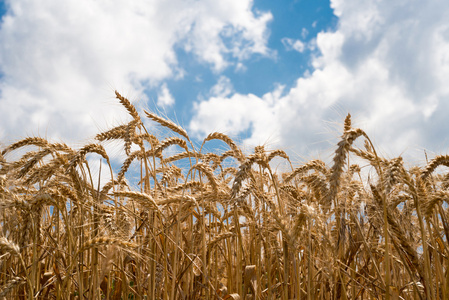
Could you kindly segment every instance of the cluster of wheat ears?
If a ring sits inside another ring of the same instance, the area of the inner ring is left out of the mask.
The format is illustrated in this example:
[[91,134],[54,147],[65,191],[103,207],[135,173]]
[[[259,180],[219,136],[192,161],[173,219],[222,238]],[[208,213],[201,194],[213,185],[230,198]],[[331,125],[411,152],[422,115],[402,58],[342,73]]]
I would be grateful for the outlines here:
[[[449,166],[449,156],[437,156],[424,167],[406,168],[401,157],[389,160],[378,156],[365,131],[351,126],[350,114],[345,120],[343,132],[330,167],[320,160],[313,160],[294,168],[284,150],[266,151],[261,145],[247,155],[224,133],[209,134],[201,146],[194,147],[185,129],[168,120],[145,110],[146,117],[159,124],[171,137],[161,140],[147,130],[135,107],[117,92],[117,97],[132,118],[130,122],[98,134],[95,142],[76,150],[62,143],[54,143],[39,137],[26,138],[3,148],[0,157],[0,299],[329,299],[449,299],[448,254],[449,226],[447,218],[449,174],[433,171],[440,165]],[[103,145],[112,140],[122,141],[127,158],[115,170]],[[86,156],[102,160],[110,169],[109,183],[102,183],[93,175]],[[204,153],[205,146],[214,139],[226,150]],[[272,169],[275,160],[284,160],[291,169],[284,172]],[[370,177],[363,174],[361,168],[372,168]]]

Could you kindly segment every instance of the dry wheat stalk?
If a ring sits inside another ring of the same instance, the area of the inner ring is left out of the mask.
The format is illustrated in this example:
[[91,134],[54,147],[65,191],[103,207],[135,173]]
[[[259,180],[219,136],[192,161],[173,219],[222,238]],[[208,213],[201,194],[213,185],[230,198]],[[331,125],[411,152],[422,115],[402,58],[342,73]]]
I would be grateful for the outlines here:
[[148,205],[152,208],[158,210],[156,211],[161,212],[156,202],[151,195],[148,194],[131,191],[118,191],[113,193],[114,196],[122,197],[126,197],[137,200],[144,205]]
[[443,165],[449,167],[449,155],[439,155],[432,159],[431,161],[422,172],[421,177],[423,178],[421,179],[426,179],[438,166]]
[[165,164],[177,161],[186,158],[188,158],[192,155],[188,152],[182,152],[180,153],[179,153],[169,157],[163,159],[163,163]]
[[20,255],[20,250],[19,246],[10,241],[6,238],[4,237],[0,237],[0,249],[3,251],[10,252],[14,254],[15,255]]
[[334,199],[336,195],[341,175],[342,174],[345,161],[347,154],[354,140],[363,135],[363,136],[367,137],[364,131],[360,129],[351,129],[343,134],[342,139],[338,144],[338,148],[335,152],[335,155],[333,159],[334,163],[331,169],[331,175],[329,180],[330,182],[330,191],[329,195],[330,199]]
[[176,182],[178,178],[183,178],[182,171],[179,167],[172,165],[166,170],[165,170],[161,180],[161,183],[164,183],[169,184],[172,178],[174,178]]
[[287,160],[288,161],[290,161],[289,157],[285,152],[285,151],[279,149],[271,152],[268,157],[267,160],[269,162],[274,158],[277,156],[281,157]]
[[433,213],[434,209],[438,204],[440,202],[444,201],[449,202],[449,192],[447,191],[438,191],[434,193],[433,193],[429,196],[429,200],[427,202],[423,203],[424,214],[428,219]]
[[119,182],[120,183],[123,179],[131,164],[137,157],[141,156],[141,150],[130,153],[125,161],[122,166],[118,174],[117,178],[117,182]]
[[13,288],[17,287],[26,282],[27,281],[20,277],[13,277],[2,287],[0,293],[0,297],[5,297]]
[[188,151],[188,149],[186,141],[180,138],[175,137],[171,137],[162,141],[158,147],[156,147],[154,151],[155,155],[160,154],[162,151],[170,146],[175,145],[177,145]]
[[115,90],[116,97],[120,102],[127,110],[128,112],[139,125],[141,122],[139,114],[138,114],[136,109],[127,98],[126,98],[121,95],[116,91]]
[[211,186],[215,194],[219,193],[218,192],[218,187],[217,180],[213,174],[213,172],[211,168],[210,167],[203,163],[199,163],[193,166],[192,165],[192,169],[196,169],[204,173],[208,179]]
[[108,131],[97,134],[95,138],[96,139],[99,141],[104,141],[116,139],[122,139],[124,138],[126,133],[125,134],[126,129],[130,126],[127,124],[123,125],[120,125],[109,130]]
[[149,111],[144,111],[147,116],[147,117],[165,127],[166,127],[182,136],[187,140],[189,141],[190,140],[186,131],[181,126],[177,125],[171,121],[163,118],[153,113],[147,112]]
[[232,198],[235,198],[239,192],[241,188],[243,180],[245,179],[250,171],[253,164],[257,161],[258,157],[254,155],[250,155],[245,162],[240,165],[239,167],[239,171],[238,171],[233,183],[232,190]]
[[89,249],[100,246],[105,245],[116,245],[126,249],[130,249],[132,250],[138,247],[139,246],[134,243],[128,242],[118,238],[108,237],[99,237],[88,241],[82,245],[82,246],[79,251],[79,252],[83,252]]
[[3,156],[9,152],[14,150],[25,146],[32,145],[39,147],[44,147],[49,145],[48,141],[45,139],[38,137],[30,137],[21,140],[11,145],[6,148],[1,152]]
[[[391,232],[394,239],[401,247],[401,248],[407,256],[408,262],[410,262],[412,267],[420,274],[421,278],[424,278],[423,273],[424,273],[422,267],[419,262],[418,255],[416,251],[412,246],[410,241],[403,232],[401,228],[392,215],[389,212],[387,215],[388,224],[389,222]],[[376,202],[376,204],[381,210],[382,206],[382,201],[376,187],[372,185],[371,188],[373,192],[374,199]]]
[[327,174],[327,171],[324,162],[323,162],[319,160],[312,160],[307,163],[297,168],[290,174],[285,178],[284,179],[284,183],[288,183],[290,181],[299,174],[305,173],[306,172],[310,170],[314,170],[319,171],[324,174]]
[[75,156],[73,157],[69,163],[69,167],[68,169],[72,168],[81,163],[85,158],[86,154],[91,153],[96,153],[100,155],[104,158],[109,162],[109,158],[103,146],[96,144],[88,144],[79,150]]
[[233,140],[223,133],[215,132],[208,135],[203,142],[203,145],[208,141],[215,139],[217,139],[221,140],[227,144],[231,148],[234,153],[234,154],[239,161],[242,161],[244,157],[239,147],[235,144]]
[[48,181],[52,176],[56,176],[64,174],[63,166],[68,163],[68,159],[56,153],[56,158],[52,160],[46,164],[39,167],[34,168],[33,170],[27,171],[28,177],[24,180],[25,185],[32,185],[40,181]]
[[204,191],[206,190],[206,186],[202,183],[198,181],[191,181],[172,187],[168,187],[167,190],[170,193],[175,193],[181,191],[186,191],[190,190],[193,195],[194,191]]

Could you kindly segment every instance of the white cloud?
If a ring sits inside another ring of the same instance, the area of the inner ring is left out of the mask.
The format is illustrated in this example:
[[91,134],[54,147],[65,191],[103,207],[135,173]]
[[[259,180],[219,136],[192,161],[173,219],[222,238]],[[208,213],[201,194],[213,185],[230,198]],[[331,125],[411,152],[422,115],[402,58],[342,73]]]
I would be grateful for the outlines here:
[[195,1],[175,0],[171,1],[157,0],[153,1],[139,0],[131,1],[117,0],[105,1],[71,0],[62,1],[40,0],[35,1],[19,0],[8,0],[9,9],[0,26],[0,126],[2,139],[19,138],[28,134],[37,134],[76,140],[96,133],[99,127],[104,129],[126,118],[124,110],[114,98],[114,88],[132,100],[142,99],[144,89],[157,87],[161,81],[170,78],[181,78],[185,72],[178,63],[175,48],[183,48],[194,53],[198,60],[205,62],[217,72],[232,64],[238,64],[253,54],[271,55],[266,46],[268,36],[266,27],[271,18],[270,13],[253,13],[251,0],[234,0],[230,1],[204,0]]
[[[203,133],[215,131],[223,132],[230,135],[234,135],[240,132],[248,130],[252,127],[255,131],[246,143],[251,143],[254,139],[254,143],[263,143],[266,141],[258,139],[261,137],[266,140],[266,134],[270,133],[275,136],[278,134],[277,128],[272,126],[276,120],[272,105],[267,101],[251,94],[247,95],[234,94],[231,98],[215,97],[210,98],[208,102],[203,102],[194,108],[198,110],[200,118],[191,122],[190,129],[194,131]],[[260,117],[265,116],[265,121]]]
[[299,40],[295,40],[290,38],[282,38],[281,42],[282,42],[287,51],[295,50],[301,53],[305,50],[305,46],[303,42]]
[[[267,24],[272,18],[271,13],[259,13],[257,17],[251,12],[252,0],[240,1],[236,0],[230,1],[220,1],[208,0],[202,5],[191,5],[191,12],[193,16],[200,15],[189,26],[189,34],[186,39],[185,49],[194,53],[202,60],[214,65],[215,71],[220,71],[229,65],[225,58],[228,56],[241,60],[246,59],[254,53],[266,55],[274,55],[266,46],[268,35],[266,28]],[[171,2],[166,4],[170,7],[176,7]]]
[[309,32],[306,28],[302,28],[301,32],[301,36],[304,40],[306,38],[309,33]]
[[279,86],[277,90],[260,98],[252,94],[244,95],[236,93],[229,97],[219,95],[212,97],[208,100],[194,105],[194,109],[197,113],[196,118],[193,119],[189,126],[192,131],[200,138],[211,132],[216,131],[222,132],[230,135],[234,135],[251,129],[253,134],[243,142],[249,145],[256,145],[265,143],[280,135],[281,124],[277,123],[278,119],[278,109],[276,101],[282,92],[284,86]]
[[174,105],[175,101],[175,100],[171,94],[166,84],[167,83],[163,83],[158,93],[158,96],[157,105],[161,107],[168,107]]
[[[338,28],[333,32],[320,32],[314,41],[318,54],[312,58],[312,66],[316,69],[306,76],[299,78],[294,86],[284,94],[274,91],[261,97],[236,94],[221,98],[214,97],[197,105],[197,113],[190,126],[200,135],[218,128],[235,134],[252,130],[246,141],[269,139],[272,131],[279,135],[281,146],[307,154],[312,149],[329,149],[336,141],[336,136],[341,134],[341,128],[331,134],[325,130],[326,123],[335,122],[341,124],[347,112],[352,113],[355,124],[365,129],[382,151],[390,155],[397,155],[421,146],[437,151],[447,151],[449,140],[447,136],[449,105],[449,26],[446,19],[449,14],[449,4],[444,0],[422,1],[332,0],[331,5],[339,19]],[[224,105],[232,106],[232,113],[222,114],[219,122],[214,114]]]
[[232,93],[233,91],[233,87],[231,82],[230,79],[225,76],[220,76],[216,85],[215,85],[211,88],[210,93],[212,96],[219,97],[225,97]]

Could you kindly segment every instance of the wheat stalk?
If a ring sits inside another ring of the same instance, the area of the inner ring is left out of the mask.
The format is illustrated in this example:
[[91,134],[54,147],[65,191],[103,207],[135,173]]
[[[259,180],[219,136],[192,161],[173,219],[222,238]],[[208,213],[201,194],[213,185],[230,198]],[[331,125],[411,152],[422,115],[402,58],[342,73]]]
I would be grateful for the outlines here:
[[147,117],[163,126],[168,128],[174,132],[177,133],[182,136],[187,140],[190,141],[190,140],[186,131],[181,126],[177,125],[171,121],[163,118],[153,113],[146,111],[144,111],[147,116]]

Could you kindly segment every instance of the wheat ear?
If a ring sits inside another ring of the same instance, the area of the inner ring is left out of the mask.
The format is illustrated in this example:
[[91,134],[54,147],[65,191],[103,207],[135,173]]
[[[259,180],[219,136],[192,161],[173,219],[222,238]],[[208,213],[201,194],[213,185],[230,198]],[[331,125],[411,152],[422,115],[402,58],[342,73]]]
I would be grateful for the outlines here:
[[426,179],[438,166],[443,165],[447,167],[449,167],[449,155],[438,155],[428,164],[422,173],[421,176],[422,179]]
[[163,118],[153,113],[147,112],[149,111],[144,111],[147,116],[147,117],[163,126],[168,128],[174,132],[175,132],[187,139],[189,142],[190,140],[187,133],[185,129],[171,121]]
[[230,138],[225,134],[217,132],[213,132],[206,137],[203,142],[203,146],[205,143],[206,142],[214,139],[218,139],[221,140],[227,144],[235,153],[235,154],[239,160],[240,161],[242,161],[244,157],[240,149],[231,138]]
[[116,97],[120,102],[127,110],[129,113],[134,119],[134,120],[140,124],[141,122],[140,116],[138,114],[136,109],[127,98],[126,98],[121,95],[116,91],[115,90]]
[[44,147],[49,145],[49,142],[45,139],[38,137],[30,137],[21,140],[9,146],[2,151],[2,156],[3,156],[9,152],[14,150],[25,146],[32,145],[40,147]]

